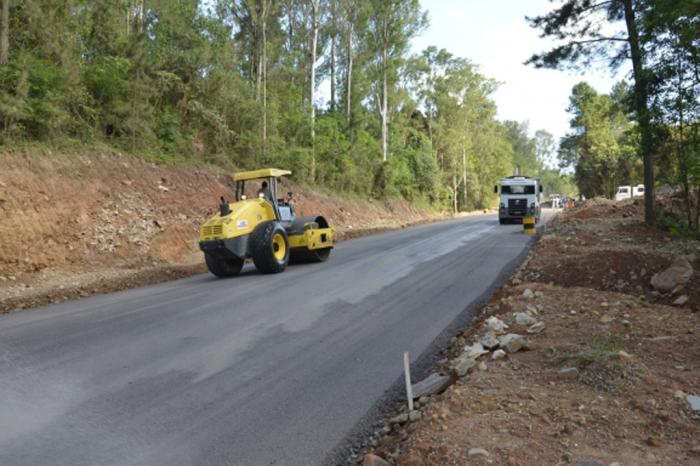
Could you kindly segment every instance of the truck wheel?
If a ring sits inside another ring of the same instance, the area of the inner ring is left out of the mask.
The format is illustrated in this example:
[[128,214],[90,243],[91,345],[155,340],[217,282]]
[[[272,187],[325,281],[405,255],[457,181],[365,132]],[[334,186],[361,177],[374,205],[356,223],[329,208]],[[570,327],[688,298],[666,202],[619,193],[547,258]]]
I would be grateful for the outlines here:
[[506,222],[506,220],[501,218],[499,218],[499,221],[500,225],[504,225]]
[[213,255],[205,253],[205,261],[210,272],[214,275],[221,278],[235,276],[239,274],[244,264],[244,259],[228,259],[217,257]]
[[261,223],[253,232],[250,239],[251,243],[251,253],[253,261],[257,269],[263,273],[278,273],[283,271],[286,267],[289,261],[290,251],[286,232],[279,222],[273,222]]

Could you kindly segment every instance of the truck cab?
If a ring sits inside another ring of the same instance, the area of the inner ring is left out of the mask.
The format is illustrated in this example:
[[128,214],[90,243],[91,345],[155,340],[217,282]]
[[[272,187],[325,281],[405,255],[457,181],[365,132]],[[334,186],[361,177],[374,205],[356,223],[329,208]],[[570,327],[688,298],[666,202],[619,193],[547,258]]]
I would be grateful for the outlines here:
[[520,223],[525,216],[534,216],[536,222],[539,222],[541,211],[540,200],[540,196],[543,190],[540,179],[523,176],[511,176],[501,180],[500,185],[494,186],[494,193],[500,193],[499,218],[499,223],[502,224],[516,222]]

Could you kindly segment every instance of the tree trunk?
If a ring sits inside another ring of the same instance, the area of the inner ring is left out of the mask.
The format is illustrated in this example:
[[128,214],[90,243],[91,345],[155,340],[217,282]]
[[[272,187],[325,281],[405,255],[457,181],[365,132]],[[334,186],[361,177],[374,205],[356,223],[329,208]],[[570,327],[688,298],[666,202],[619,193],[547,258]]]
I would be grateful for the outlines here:
[[255,42],[254,49],[257,55],[256,60],[252,60],[255,64],[256,96],[256,101],[260,103],[261,97],[262,71],[262,52],[258,35],[257,27],[254,27],[254,38]]
[[432,117],[432,108],[430,103],[428,103],[427,106],[427,126],[429,138],[431,145],[434,141],[433,140]]
[[387,153],[388,151],[388,124],[387,120],[388,116],[388,75],[387,71],[388,49],[388,27],[387,20],[385,17],[384,22],[384,30],[382,48],[382,100],[381,104],[382,108],[381,112],[381,139],[383,159],[385,163],[388,159]]
[[338,35],[338,7],[337,0],[332,0],[329,5],[330,11],[329,11],[331,26],[330,73],[330,108],[331,112],[335,112],[336,108],[336,54],[337,56],[336,46]]
[[257,54],[257,58],[253,61],[256,65],[255,75],[256,77],[256,101],[262,103],[262,113],[260,116],[260,124],[259,131],[261,142],[258,163],[261,163],[264,159],[266,151],[267,125],[267,98],[266,85],[267,77],[266,73],[267,65],[267,56],[266,51],[267,45],[266,26],[268,10],[268,0],[262,0],[260,3],[260,10],[258,11],[255,5],[250,13],[254,15],[253,34],[255,44],[253,48]]
[[292,53],[294,49],[293,34],[294,36],[294,18],[293,11],[292,7],[289,7],[287,12],[288,32],[288,53]]
[[145,0],[141,0],[139,4],[139,25],[138,27],[139,33],[143,33],[145,17]]
[[3,65],[7,63],[9,58],[9,14],[10,0],[2,0],[2,10],[0,18],[0,65]]
[[387,80],[387,72],[384,68],[382,79],[382,101],[381,124],[381,140],[383,157],[383,161],[386,162],[388,159],[387,153],[388,151],[388,124],[387,120],[388,102],[387,89],[388,91]]
[[347,47],[347,59],[346,82],[346,104],[345,115],[348,126],[350,126],[351,116],[352,79],[353,67],[353,45],[354,27],[351,23],[348,34]]
[[683,86],[684,70],[682,65],[680,53],[677,53],[677,67],[676,71],[678,76],[677,88],[678,136],[677,150],[679,174],[683,190],[688,225],[691,230],[693,226],[692,209],[692,189],[690,183],[688,161],[685,154],[684,133],[684,117]]
[[[431,97],[432,92],[426,92],[428,96],[426,99],[427,115],[427,124],[429,139],[432,146],[433,142],[433,135],[432,120],[433,112],[431,100],[432,96]],[[430,65],[428,86],[429,91],[431,89],[430,86],[434,86],[434,72],[433,67],[434,66]]]
[[331,52],[330,75],[330,108],[333,113],[336,108],[336,36],[334,35],[331,41]]
[[262,17],[263,21],[262,28],[262,92],[263,111],[262,120],[262,157],[264,161],[266,154],[267,131],[267,56],[266,49],[267,47],[266,38],[267,6],[265,0],[263,3],[263,13]]
[[644,167],[645,203],[645,222],[649,225],[655,225],[654,189],[653,154],[653,140],[651,130],[651,120],[648,105],[648,96],[647,81],[640,46],[632,0],[623,0],[628,37],[633,67],[635,104],[641,136],[641,149]]
[[458,190],[457,177],[456,172],[453,172],[453,212],[455,215],[458,211],[458,202],[457,198],[458,194]]
[[466,156],[466,149],[463,145],[462,150],[462,172],[463,194],[463,208],[465,208],[467,203],[467,179]]
[[311,53],[309,78],[310,122],[311,126],[310,131],[312,149],[311,170],[310,176],[312,182],[315,181],[316,162],[315,157],[315,96],[316,74],[316,70],[315,66],[316,62],[318,35],[318,18],[319,0],[312,0],[311,5],[312,13]]
[[695,226],[697,231],[700,232],[700,187],[699,185],[696,191],[696,203],[695,222]]

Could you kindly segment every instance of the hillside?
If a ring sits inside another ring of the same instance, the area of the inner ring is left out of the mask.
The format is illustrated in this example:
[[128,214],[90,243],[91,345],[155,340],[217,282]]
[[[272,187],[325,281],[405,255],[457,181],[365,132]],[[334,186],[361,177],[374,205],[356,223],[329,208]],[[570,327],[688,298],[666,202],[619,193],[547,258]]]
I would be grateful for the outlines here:
[[[184,166],[161,166],[116,152],[106,150],[101,152],[62,153],[21,151],[0,157],[0,307],[3,311],[133,286],[204,271],[202,258],[197,246],[198,230],[202,220],[215,211],[220,196],[232,197],[230,174],[216,168]],[[283,189],[293,191],[295,206],[301,215],[323,213],[338,230],[339,240],[373,231],[398,227],[427,220],[436,216],[413,206],[404,200],[386,201],[364,201],[285,184]]]

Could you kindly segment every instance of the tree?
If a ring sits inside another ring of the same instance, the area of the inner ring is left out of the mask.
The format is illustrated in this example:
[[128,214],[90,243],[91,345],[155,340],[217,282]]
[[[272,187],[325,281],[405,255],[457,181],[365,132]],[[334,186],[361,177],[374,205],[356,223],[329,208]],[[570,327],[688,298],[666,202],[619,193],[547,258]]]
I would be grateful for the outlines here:
[[[700,141],[699,137],[700,115],[700,80],[698,72],[700,65],[700,42],[698,38],[698,22],[700,18],[700,5],[696,2],[675,2],[665,0],[656,2],[655,8],[649,10],[645,16],[643,28],[646,37],[652,37],[655,45],[653,53],[650,58],[652,109],[655,118],[660,124],[658,135],[663,145],[659,167],[666,166],[660,177],[666,182],[681,188],[685,206],[685,220],[688,227],[700,232],[700,180],[695,174],[700,166]],[[693,185],[699,190],[693,200]]]
[[[610,95],[598,94],[596,90],[584,81],[573,87],[568,110],[572,115],[570,123],[572,131],[564,137],[561,145],[563,153],[561,159],[575,167],[574,177],[582,194],[587,197],[602,196],[613,198],[618,184],[636,184],[632,177],[634,172],[630,167],[631,152],[629,148],[630,134],[632,130],[629,120],[623,109]],[[616,86],[618,93],[622,92],[620,86]]]
[[352,107],[352,81],[355,50],[356,34],[356,29],[359,21],[360,13],[360,9],[358,5],[351,0],[339,0],[340,4],[338,9],[340,17],[339,22],[345,50],[344,59],[345,62],[344,87],[344,112],[346,123],[350,126],[351,113]]
[[[648,98],[649,94],[648,70],[645,65],[646,53],[642,46],[639,31],[639,25],[652,4],[644,0],[610,0],[597,2],[593,0],[566,0],[562,5],[545,15],[528,19],[531,26],[542,31],[541,37],[552,37],[565,42],[546,52],[533,55],[526,63],[533,64],[537,67],[550,67],[555,68],[564,66],[589,65],[594,58],[606,58],[611,68],[616,68],[626,59],[631,59],[634,79],[634,104],[641,137],[640,150],[644,165],[645,203],[645,222],[651,225],[655,223],[654,203],[653,138]],[[625,31],[617,31],[610,34],[605,32],[609,27],[623,21],[625,25]]]
[[311,180],[314,181],[316,176],[316,166],[315,149],[314,145],[315,141],[315,117],[316,113],[315,104],[316,74],[317,49],[319,28],[320,0],[310,0],[311,14],[310,54],[309,89],[310,119],[310,130],[312,150],[311,175]]
[[329,21],[328,19],[325,32],[330,42],[330,47],[328,60],[328,64],[330,71],[330,88],[329,107],[332,112],[336,111],[337,103],[337,67],[338,61],[337,57],[338,39],[341,33],[339,13],[339,0],[329,0],[328,7]]
[[[531,137],[498,121],[492,95],[496,85],[467,60],[434,47],[409,58],[409,40],[424,28],[427,20],[417,0],[191,0],[185,1],[165,0],[0,0],[0,40],[3,24],[8,26],[8,56],[0,68],[0,147],[39,143],[64,147],[66,142],[105,145],[157,160],[188,159],[219,165],[227,169],[259,168],[263,163],[291,169],[297,182],[312,182],[332,190],[352,192],[362,196],[402,197],[443,209],[465,210],[492,206],[496,199],[490,187],[502,176],[512,173],[514,163],[536,163]],[[331,81],[330,106],[324,107],[318,99],[319,82]],[[687,140],[690,125],[686,111],[682,136]]]
[[421,11],[419,0],[371,0],[372,11],[368,25],[368,32],[377,50],[374,63],[379,77],[375,91],[375,101],[381,121],[381,141],[383,162],[387,162],[388,152],[389,93],[391,84],[395,82],[399,62],[408,46],[408,41],[422,30],[427,24],[427,18],[426,13]]
[[423,129],[427,134],[437,164],[443,172],[449,187],[453,211],[465,210],[470,207],[482,207],[487,204],[488,191],[484,189],[494,177],[500,177],[508,172],[506,161],[510,162],[511,152],[502,148],[507,145],[494,142],[504,138],[495,119],[495,107],[490,97],[496,87],[495,82],[478,73],[476,67],[467,60],[455,57],[446,50],[429,47],[418,56],[410,58],[402,73],[405,77],[407,90],[416,97],[423,113]]
[[0,65],[4,65],[7,63],[9,55],[9,22],[10,4],[10,0],[1,0],[0,23]]
[[268,133],[268,40],[269,30],[272,22],[275,29],[275,33],[279,33],[279,26],[276,20],[278,12],[276,8],[277,4],[272,0],[233,0],[227,7],[233,17],[233,21],[238,25],[237,39],[244,44],[244,48],[247,59],[246,69],[250,80],[255,83],[255,98],[260,104],[260,119],[259,130],[261,142],[260,151],[262,157],[266,157]]
[[535,150],[537,159],[545,168],[556,168],[556,146],[554,138],[552,134],[545,130],[540,129],[535,132]]
[[537,176],[540,168],[540,163],[537,157],[536,146],[536,141],[529,137],[529,122],[505,121],[504,125],[506,132],[507,138],[512,146],[514,174],[529,176]]

